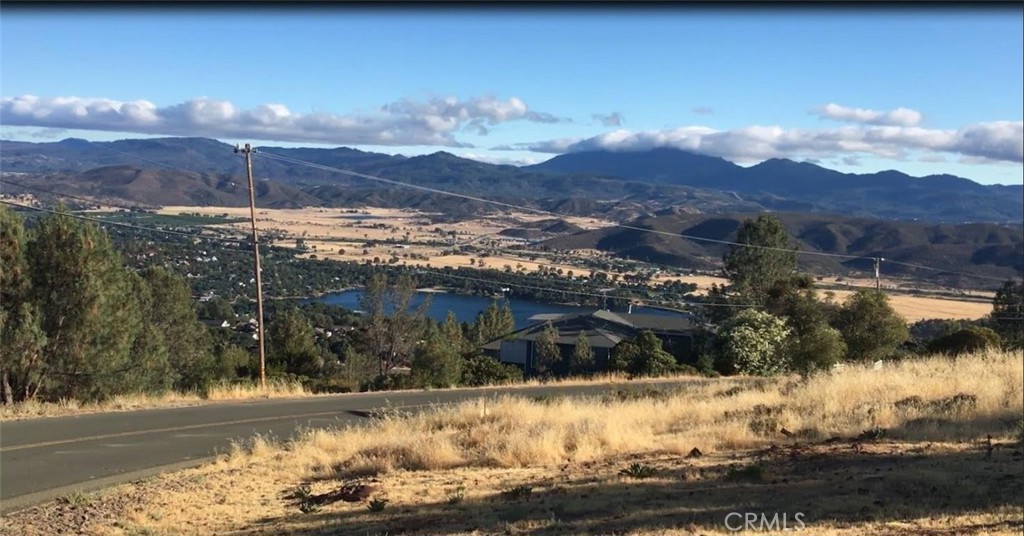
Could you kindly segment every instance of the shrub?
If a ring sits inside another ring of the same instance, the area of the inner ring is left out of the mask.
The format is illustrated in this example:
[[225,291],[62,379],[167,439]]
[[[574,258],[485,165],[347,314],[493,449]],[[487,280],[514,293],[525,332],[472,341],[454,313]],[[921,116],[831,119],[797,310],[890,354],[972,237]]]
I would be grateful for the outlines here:
[[655,467],[637,462],[634,462],[626,468],[619,471],[620,475],[638,479],[644,479],[653,477],[656,473]]
[[723,325],[719,331],[717,344],[718,352],[716,367],[720,371],[728,374],[735,373],[755,375],[775,375],[789,370],[789,361],[785,351],[785,342],[790,332],[784,320],[762,311],[747,309],[737,314]]
[[989,349],[998,349],[1001,344],[1001,338],[995,331],[989,328],[974,326],[969,326],[933,340],[926,346],[930,353],[940,353],[954,356],[968,353],[972,353]]
[[889,305],[887,296],[883,293],[871,290],[862,290],[848,298],[839,314],[837,325],[847,345],[849,358],[858,361],[874,361],[890,357],[900,344],[908,340],[910,336],[906,321]]
[[522,370],[512,365],[506,365],[493,358],[481,355],[474,355],[465,359],[462,368],[462,375],[461,384],[468,386],[480,386],[515,383],[523,380]]

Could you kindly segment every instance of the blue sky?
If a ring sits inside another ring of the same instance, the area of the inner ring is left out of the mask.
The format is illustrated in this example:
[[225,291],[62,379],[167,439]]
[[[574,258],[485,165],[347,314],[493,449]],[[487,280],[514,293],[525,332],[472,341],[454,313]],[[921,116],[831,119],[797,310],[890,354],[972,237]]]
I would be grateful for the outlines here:
[[443,150],[488,161],[523,163],[542,161],[561,152],[591,149],[632,150],[668,145],[751,164],[773,156],[812,161],[831,168],[860,173],[894,168],[916,175],[952,173],[986,183],[1023,183],[1024,19],[1021,9],[742,9],[519,9],[515,10],[285,9],[187,9],[166,7],[158,9],[4,9],[0,27],[0,131],[5,139],[48,141],[72,136],[98,140],[164,135],[195,135],[267,145],[345,146],[410,155]]

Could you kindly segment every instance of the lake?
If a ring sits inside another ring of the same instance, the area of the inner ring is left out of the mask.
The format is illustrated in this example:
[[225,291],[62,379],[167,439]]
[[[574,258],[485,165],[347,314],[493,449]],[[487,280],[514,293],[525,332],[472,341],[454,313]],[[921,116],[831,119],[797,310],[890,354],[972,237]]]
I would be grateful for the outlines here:
[[[414,307],[419,307],[427,297],[432,297],[427,312],[428,316],[438,321],[443,321],[449,311],[454,313],[459,322],[472,323],[478,314],[487,308],[492,301],[492,298],[451,293],[417,292],[412,301]],[[597,308],[542,303],[530,300],[502,298],[498,300],[500,306],[507,300],[513,315],[517,329],[530,325],[529,317],[539,314],[591,312]],[[364,293],[360,288],[337,293],[328,294],[317,299],[327,304],[338,306],[353,310],[360,310],[359,301]],[[633,306],[633,313],[668,315],[680,314],[674,312]],[[612,310],[618,312],[626,312],[626,309]]]

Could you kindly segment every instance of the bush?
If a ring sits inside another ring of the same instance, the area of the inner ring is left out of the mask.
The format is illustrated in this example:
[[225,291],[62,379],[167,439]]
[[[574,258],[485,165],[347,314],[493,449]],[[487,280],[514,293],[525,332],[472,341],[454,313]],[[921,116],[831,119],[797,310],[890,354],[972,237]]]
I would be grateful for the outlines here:
[[676,372],[679,366],[674,356],[663,350],[661,340],[650,331],[644,331],[635,339],[621,342],[613,348],[609,365],[612,370],[624,371],[633,376],[658,376]]
[[774,375],[789,370],[790,364],[785,351],[785,343],[790,331],[784,320],[762,311],[747,309],[737,314],[723,325],[718,333],[716,369],[727,374]]
[[899,346],[911,337],[905,320],[889,305],[887,296],[883,293],[871,290],[862,290],[848,298],[839,314],[838,327],[847,345],[849,359],[859,361],[872,361],[888,358]]
[[523,380],[522,370],[514,366],[504,364],[494,358],[481,355],[473,355],[466,358],[462,368],[462,377],[461,384],[468,386],[480,386],[515,383]]
[[807,374],[815,371],[826,370],[842,360],[845,356],[847,348],[840,332],[824,323],[820,323],[809,327],[804,334],[793,338],[787,349],[792,369],[803,374]]
[[950,355],[958,355],[990,349],[998,349],[1001,344],[1001,339],[998,333],[989,328],[974,326],[969,326],[965,328],[933,340],[927,346],[928,351],[932,353],[940,353]]

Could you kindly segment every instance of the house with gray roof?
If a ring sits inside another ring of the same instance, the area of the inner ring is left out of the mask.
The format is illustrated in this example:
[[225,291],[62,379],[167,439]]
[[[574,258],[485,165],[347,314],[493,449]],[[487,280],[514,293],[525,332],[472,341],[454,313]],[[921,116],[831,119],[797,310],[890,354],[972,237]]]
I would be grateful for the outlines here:
[[662,340],[664,349],[679,359],[689,357],[694,350],[694,338],[700,325],[692,316],[614,313],[606,310],[599,310],[595,312],[563,314],[547,314],[531,317],[536,323],[484,344],[481,349],[484,354],[498,359],[504,363],[520,366],[528,375],[535,370],[536,362],[535,345],[549,322],[558,330],[557,344],[565,360],[571,355],[579,334],[583,332],[593,352],[598,370],[606,368],[612,349],[622,341],[637,337],[644,331],[650,331]]

